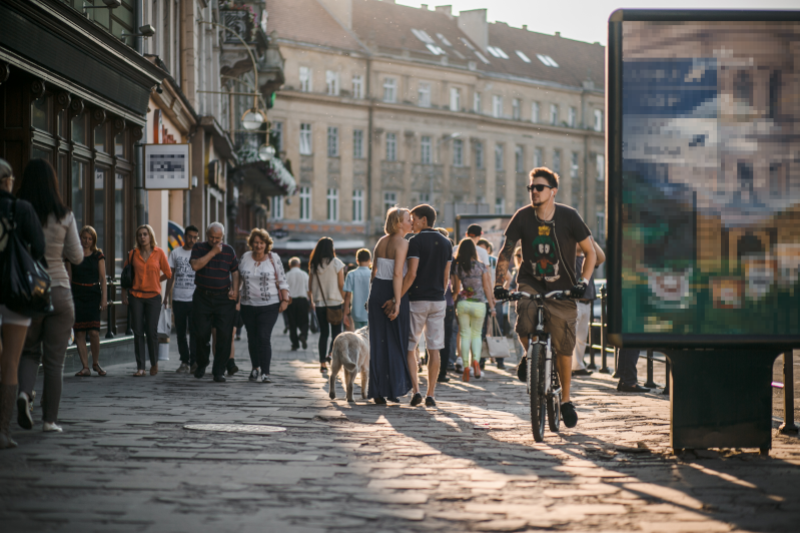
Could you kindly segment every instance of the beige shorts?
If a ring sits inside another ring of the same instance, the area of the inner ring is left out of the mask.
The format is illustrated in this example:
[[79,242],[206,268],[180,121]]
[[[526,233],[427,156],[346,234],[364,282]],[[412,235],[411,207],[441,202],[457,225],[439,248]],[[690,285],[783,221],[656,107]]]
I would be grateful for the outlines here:
[[9,309],[4,305],[0,303],[0,323],[9,325],[26,326],[31,326],[31,318],[17,313]]
[[446,312],[446,301],[410,301],[410,331],[408,349],[409,353],[417,349],[417,345],[424,329],[426,337],[426,345],[428,349],[437,350],[444,348],[444,320]]
[[[545,326],[545,331],[551,335],[551,340],[554,351],[557,355],[572,356],[576,343],[577,306],[574,300],[545,300],[544,304]],[[516,305],[517,319],[515,330],[519,336],[530,336],[535,334],[537,309],[537,304],[528,298],[521,298]],[[532,287],[522,283],[518,290],[532,294],[538,293]]]

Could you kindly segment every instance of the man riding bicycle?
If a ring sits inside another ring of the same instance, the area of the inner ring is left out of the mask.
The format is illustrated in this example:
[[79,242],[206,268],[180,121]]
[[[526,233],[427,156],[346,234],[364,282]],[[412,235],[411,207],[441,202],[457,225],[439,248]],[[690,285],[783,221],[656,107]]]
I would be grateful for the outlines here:
[[[591,232],[575,209],[555,201],[559,183],[559,175],[545,167],[538,167],[529,172],[530,183],[528,187],[531,203],[516,212],[505,231],[505,241],[497,263],[495,293],[497,299],[508,299],[509,293],[503,286],[516,242],[521,241],[523,260],[518,277],[518,290],[531,294],[540,294],[557,290],[571,290],[574,298],[581,298],[595,267],[596,254],[592,241]],[[578,417],[570,397],[572,355],[576,341],[577,306],[573,299],[562,300],[548,299],[543,302],[545,313],[545,329],[552,339],[553,351],[557,354],[556,365],[562,386],[561,415],[567,428],[576,426]],[[515,329],[525,350],[528,346],[528,337],[536,331],[536,303],[525,297],[517,302],[517,321]],[[580,276],[576,275],[576,244],[584,251],[585,258]]]

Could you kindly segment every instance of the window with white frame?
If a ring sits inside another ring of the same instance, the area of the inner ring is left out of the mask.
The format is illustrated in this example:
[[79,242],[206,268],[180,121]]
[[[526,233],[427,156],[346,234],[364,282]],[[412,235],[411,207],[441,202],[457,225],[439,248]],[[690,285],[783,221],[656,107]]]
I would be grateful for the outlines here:
[[311,92],[312,88],[312,70],[308,67],[301,66],[299,69],[300,91],[303,92]]
[[604,155],[598,153],[595,160],[597,176],[597,180],[602,182],[605,178],[605,166]]
[[531,122],[535,123],[539,123],[540,121],[540,106],[539,102],[534,102],[532,103],[531,112]]
[[362,99],[364,96],[363,87],[364,89],[363,81],[363,77],[360,75],[354,75],[352,79],[352,97],[355,99]]
[[430,107],[431,103],[431,84],[427,82],[420,82],[418,86],[418,105],[421,107]]
[[554,149],[553,154],[553,166],[552,170],[556,173],[560,175],[561,171],[561,163],[562,153],[560,149]]
[[340,92],[339,87],[339,73],[331,70],[326,70],[326,90],[328,95],[338,96]]
[[300,147],[299,145],[301,155],[312,155],[312,139],[311,124],[305,123],[301,123],[300,128]]
[[458,167],[463,167],[463,139],[453,139],[453,166]]
[[385,214],[388,210],[397,205],[397,193],[393,191],[384,192],[384,212]]
[[450,111],[460,111],[460,88],[450,87]]
[[364,159],[364,130],[353,130],[353,155],[354,159]]
[[603,131],[603,111],[598,109],[594,110],[594,130],[598,132]]
[[419,203],[431,204],[431,197],[430,193],[425,192],[427,193],[420,193],[419,198]]
[[475,165],[476,169],[484,169],[484,145],[482,141],[477,141],[474,146],[475,160]]
[[518,174],[524,172],[524,151],[522,146],[518,145],[515,148],[515,170]]
[[493,95],[493,104],[492,108],[493,112],[493,116],[500,119],[503,115],[503,97],[499,95]]
[[339,190],[336,188],[328,188],[326,200],[327,200],[327,221],[332,222],[338,221],[339,215]]
[[576,108],[571,106],[568,111],[568,126],[571,127],[575,127],[576,125],[577,112]]
[[395,133],[386,133],[386,161],[396,161],[397,157],[397,142]]
[[432,138],[429,136],[422,136],[420,144],[420,162],[423,164],[432,164]]
[[327,132],[327,149],[328,157],[339,157],[339,131],[338,127],[328,127]]
[[557,124],[559,112],[558,114],[558,105],[554,104],[550,104],[550,124],[555,125]]
[[284,123],[279,121],[272,123],[272,133],[275,139],[275,143],[279,152],[282,152],[284,149],[283,124]]
[[520,108],[521,104],[520,99],[516,98],[515,97],[512,101],[512,119],[517,120],[519,120],[521,116],[521,110]]
[[501,144],[495,144],[495,170],[498,172],[502,172],[504,168],[504,146]]
[[284,216],[283,208],[284,204],[283,201],[283,197],[279,196],[271,197],[271,215],[273,220],[282,220]]
[[300,187],[299,194],[299,208],[300,212],[299,216],[301,221],[307,221],[311,220],[311,188],[306,186],[307,187]]
[[359,223],[364,221],[364,191],[360,189],[353,190],[352,203],[352,222],[356,222]]
[[482,108],[481,93],[480,93],[476,91],[474,94],[473,101],[473,109],[475,113],[482,113]]
[[394,78],[388,77],[384,78],[383,87],[383,101],[389,103],[395,103],[397,99],[397,80]]
[[535,148],[534,153],[534,157],[533,164],[534,168],[542,167],[544,163],[543,150],[542,148]]
[[500,197],[496,197],[495,202],[495,214],[504,214],[505,201],[504,198]]
[[572,152],[570,159],[570,178],[579,178],[579,152]]

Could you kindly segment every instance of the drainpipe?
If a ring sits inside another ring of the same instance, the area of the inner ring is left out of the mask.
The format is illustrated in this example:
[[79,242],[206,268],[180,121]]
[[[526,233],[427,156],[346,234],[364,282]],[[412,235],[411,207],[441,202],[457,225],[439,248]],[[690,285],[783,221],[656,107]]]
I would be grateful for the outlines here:
[[365,95],[368,101],[368,141],[367,146],[368,150],[367,177],[367,191],[366,222],[365,226],[367,241],[368,246],[372,233],[373,179],[372,167],[373,159],[373,104],[371,96],[371,56],[367,55],[366,61],[367,67],[365,89]]
[[[145,127],[143,138],[134,144],[135,166],[135,170],[134,174],[135,180],[134,188],[135,198],[135,215],[137,227],[148,222],[147,217],[147,195],[144,189],[144,167],[143,146],[147,141],[147,127]],[[143,2],[139,1],[135,3],[135,24],[136,32],[143,24]],[[135,36],[135,49],[137,53],[143,54],[143,36]]]

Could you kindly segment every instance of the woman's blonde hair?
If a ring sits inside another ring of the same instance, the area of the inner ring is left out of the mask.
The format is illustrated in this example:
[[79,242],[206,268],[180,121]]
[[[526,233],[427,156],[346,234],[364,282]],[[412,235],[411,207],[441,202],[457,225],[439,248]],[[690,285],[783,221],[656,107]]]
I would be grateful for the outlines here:
[[259,228],[253,228],[250,233],[247,240],[248,247],[252,250],[253,246],[254,239],[257,237],[266,243],[266,248],[265,253],[270,253],[273,243],[273,242],[267,230]]
[[408,209],[397,207],[393,207],[388,210],[385,223],[384,230],[387,235],[391,235],[398,231],[399,226],[402,222],[404,213],[409,213]]
[[138,249],[139,247],[138,238],[138,234],[141,229],[146,229],[149,234],[150,238],[151,250],[153,250],[158,246],[153,228],[148,224],[144,224],[139,226],[136,230],[135,235],[136,245]]
[[92,245],[91,250],[94,252],[102,252],[102,250],[98,248],[97,243],[98,238],[96,231],[92,226],[86,225],[79,231],[79,236],[81,236],[85,233],[89,234],[92,239]]

